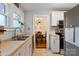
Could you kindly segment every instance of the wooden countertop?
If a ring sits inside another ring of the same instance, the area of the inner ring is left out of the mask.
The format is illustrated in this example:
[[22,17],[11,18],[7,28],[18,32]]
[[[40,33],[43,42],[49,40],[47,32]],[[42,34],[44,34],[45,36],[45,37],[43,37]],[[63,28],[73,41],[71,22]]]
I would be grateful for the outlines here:
[[25,41],[9,41],[1,43],[1,55],[5,56],[9,56],[10,55],[21,46],[24,42]]
[[34,34],[30,34],[29,36],[26,40],[20,41],[11,41],[9,40],[1,42],[1,46],[0,44],[1,48],[0,47],[1,52],[1,55],[4,56],[8,56],[12,55],[15,51],[21,47],[22,47],[23,44],[28,41],[28,38],[32,36]]

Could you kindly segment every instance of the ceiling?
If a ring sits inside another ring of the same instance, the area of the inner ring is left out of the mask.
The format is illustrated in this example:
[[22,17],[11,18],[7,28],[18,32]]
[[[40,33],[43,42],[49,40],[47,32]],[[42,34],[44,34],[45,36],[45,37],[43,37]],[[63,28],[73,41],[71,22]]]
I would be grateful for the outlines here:
[[25,10],[23,11],[47,11],[56,10],[59,11],[57,10],[66,11],[76,6],[78,3],[22,3],[20,4],[23,9]]

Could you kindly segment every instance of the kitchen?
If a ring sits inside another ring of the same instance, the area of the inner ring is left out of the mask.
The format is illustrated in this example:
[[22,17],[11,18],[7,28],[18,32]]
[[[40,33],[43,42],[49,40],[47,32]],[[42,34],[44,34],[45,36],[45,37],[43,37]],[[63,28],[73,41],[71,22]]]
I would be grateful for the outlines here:
[[[0,5],[2,9],[1,13],[2,11],[2,17],[1,15],[0,19],[4,19],[0,22],[2,23],[0,24],[5,26],[0,26],[0,28],[2,31],[0,33],[0,49],[1,55],[7,55],[5,56],[9,55],[31,55],[31,50],[32,52],[31,48],[32,50],[32,39],[31,41],[32,37],[32,34],[25,35],[23,34],[24,28],[23,24],[24,26],[24,18],[23,20],[24,16],[23,11],[22,10],[17,8],[15,5],[10,3],[11,4],[0,4]],[[27,47],[24,46],[28,45],[27,46]],[[26,50],[27,54],[25,52]],[[13,22],[13,26],[12,24]],[[22,45],[22,49],[21,47]],[[28,40],[25,40],[26,39]],[[16,51],[16,54],[15,53]]]
[[[28,3],[30,4],[25,3],[27,4],[21,3],[0,3],[0,21],[1,19],[0,24],[0,55],[3,56],[32,56],[34,51],[36,50],[39,51],[41,51],[41,49],[38,49],[34,46],[36,46],[35,37],[35,33],[33,21],[34,17],[39,16],[39,17],[41,16],[45,16],[49,18],[47,18],[48,20],[48,25],[46,26],[47,28],[46,40],[47,40],[46,46],[47,46],[44,50],[48,51],[49,50],[53,53],[47,54],[47,55],[51,56],[50,55],[54,56],[52,55],[64,56],[64,42],[63,44],[64,38],[63,41],[59,42],[61,41],[59,40],[61,35],[59,34],[62,34],[64,31],[64,14],[66,11],[71,9],[77,5],[76,3],[68,4],[60,4],[62,3],[58,4],[57,3],[55,4],[34,4]],[[41,55],[40,52],[38,52],[40,53],[36,52],[35,55]],[[52,5],[54,9],[52,11]],[[64,7],[62,6],[60,5],[64,5]],[[43,51],[41,52],[42,54],[43,52]],[[59,9],[58,7],[59,4]],[[47,53],[46,51],[45,55],[46,53]],[[44,7],[46,8],[43,8]],[[52,40],[53,39],[55,40]],[[39,54],[36,54],[37,53]]]

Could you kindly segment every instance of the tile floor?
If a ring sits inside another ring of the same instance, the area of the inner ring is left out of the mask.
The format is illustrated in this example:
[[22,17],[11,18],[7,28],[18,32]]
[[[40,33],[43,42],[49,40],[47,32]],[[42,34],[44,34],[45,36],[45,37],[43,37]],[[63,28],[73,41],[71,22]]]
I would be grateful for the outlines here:
[[33,56],[62,56],[64,55],[57,54],[53,54],[50,50],[43,48],[44,49],[40,48],[36,48],[38,49],[34,49]]

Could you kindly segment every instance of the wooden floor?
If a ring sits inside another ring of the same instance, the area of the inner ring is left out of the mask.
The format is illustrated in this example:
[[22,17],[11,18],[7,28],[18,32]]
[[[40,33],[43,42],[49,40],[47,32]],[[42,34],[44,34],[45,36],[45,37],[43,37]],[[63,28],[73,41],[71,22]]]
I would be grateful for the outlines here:
[[46,48],[46,39],[43,38],[41,41],[36,42],[36,48]]
[[46,48],[46,43],[37,43],[36,46],[36,48]]
[[63,56],[65,55],[55,54],[51,51],[45,48],[36,48],[35,50],[34,48],[33,55],[34,56]]

